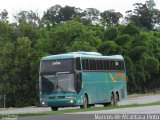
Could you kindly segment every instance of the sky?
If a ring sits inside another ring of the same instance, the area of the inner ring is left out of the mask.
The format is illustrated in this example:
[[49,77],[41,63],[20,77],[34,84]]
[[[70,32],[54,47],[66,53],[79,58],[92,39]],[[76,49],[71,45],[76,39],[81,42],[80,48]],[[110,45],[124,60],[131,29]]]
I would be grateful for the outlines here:
[[[23,10],[28,10],[26,11],[32,10],[38,12],[41,17],[43,15],[43,11],[45,11],[52,6],[56,5],[57,4],[61,5],[63,7],[67,5],[72,6],[78,7],[83,9],[90,8],[95,8],[101,11],[101,12],[105,10],[113,9],[117,12],[121,12],[124,16],[127,10],[131,10],[134,9],[133,4],[136,3],[145,3],[146,0],[0,0],[0,12],[4,10],[2,9],[6,9],[8,11],[9,15],[10,21],[14,21],[14,19],[13,15],[17,15],[15,14]],[[160,0],[154,0],[156,4],[156,8],[160,9]]]

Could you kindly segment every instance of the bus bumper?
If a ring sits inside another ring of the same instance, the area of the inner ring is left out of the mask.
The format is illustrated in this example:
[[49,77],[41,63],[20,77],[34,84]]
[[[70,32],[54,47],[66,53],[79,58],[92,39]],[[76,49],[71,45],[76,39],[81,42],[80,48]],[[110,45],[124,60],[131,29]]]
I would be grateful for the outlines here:
[[42,100],[41,102],[41,106],[45,107],[49,107],[53,106],[56,107],[71,107],[78,106],[80,103],[80,101],[76,99],[50,99],[48,100]]

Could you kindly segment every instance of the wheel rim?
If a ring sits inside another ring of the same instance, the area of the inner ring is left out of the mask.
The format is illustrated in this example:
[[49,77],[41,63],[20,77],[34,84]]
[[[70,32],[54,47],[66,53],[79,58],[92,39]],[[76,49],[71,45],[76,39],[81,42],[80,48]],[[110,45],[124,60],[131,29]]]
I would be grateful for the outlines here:
[[116,95],[115,98],[115,103],[113,104],[118,105],[118,95]]
[[111,105],[114,105],[115,103],[114,96],[112,94],[111,99]]
[[84,108],[88,108],[87,107],[88,102],[86,96],[84,96]]
[[118,96],[115,94],[116,95],[112,95],[111,98],[111,105],[116,106],[118,105]]

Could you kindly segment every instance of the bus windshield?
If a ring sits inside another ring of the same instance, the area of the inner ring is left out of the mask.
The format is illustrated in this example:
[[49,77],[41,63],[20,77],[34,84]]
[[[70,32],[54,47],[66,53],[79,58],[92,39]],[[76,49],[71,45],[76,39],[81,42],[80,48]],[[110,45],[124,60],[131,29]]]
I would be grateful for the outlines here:
[[58,59],[54,60],[42,60],[41,62],[40,73],[43,74],[49,75],[50,74],[57,74],[57,72],[60,72],[73,71],[74,64],[73,63],[73,59]]
[[77,92],[75,91],[74,82],[74,74],[62,74],[58,75],[41,75],[42,85],[42,93],[49,94],[54,93],[58,93],[63,92],[61,93],[70,92]]

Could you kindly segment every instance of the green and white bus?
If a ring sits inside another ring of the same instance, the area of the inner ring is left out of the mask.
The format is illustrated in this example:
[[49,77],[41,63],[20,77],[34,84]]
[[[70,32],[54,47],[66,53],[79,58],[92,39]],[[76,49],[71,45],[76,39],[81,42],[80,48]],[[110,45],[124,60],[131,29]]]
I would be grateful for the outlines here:
[[95,52],[85,52],[72,52],[64,54],[53,55],[44,57],[41,59],[39,76],[40,100],[41,105],[49,107],[54,111],[58,110],[59,107],[68,107],[79,106],[82,108],[86,108],[93,105],[98,104],[102,104],[105,106],[109,104],[116,105],[118,101],[126,98],[127,91],[126,90],[126,73],[124,60],[121,55],[105,56],[99,53]]

